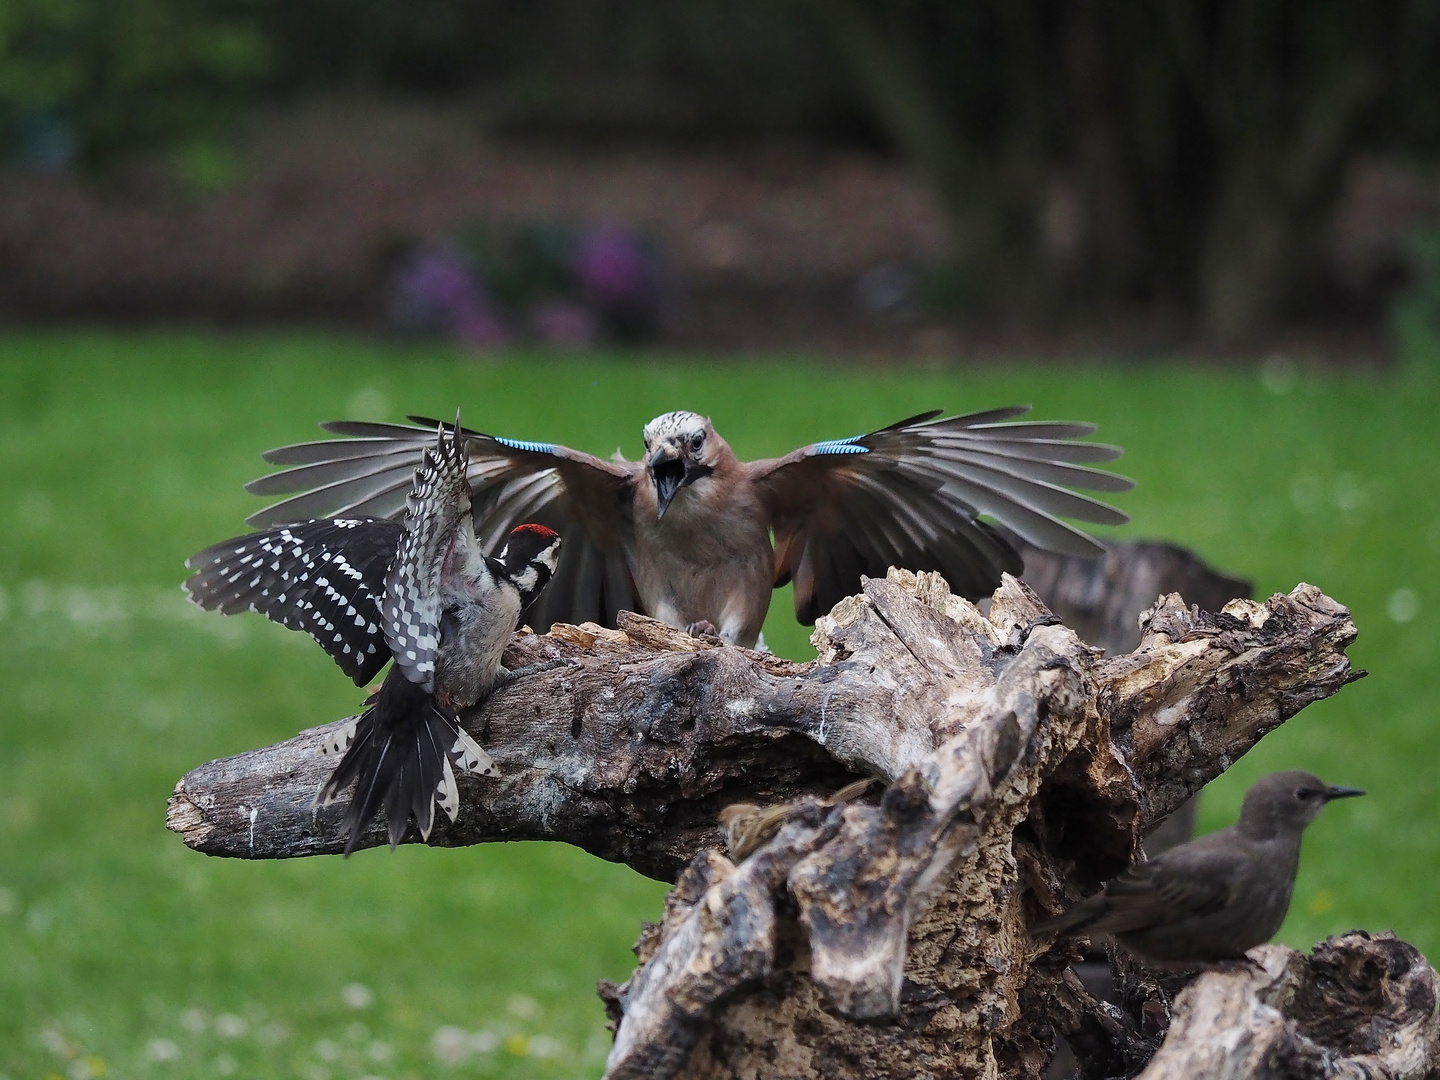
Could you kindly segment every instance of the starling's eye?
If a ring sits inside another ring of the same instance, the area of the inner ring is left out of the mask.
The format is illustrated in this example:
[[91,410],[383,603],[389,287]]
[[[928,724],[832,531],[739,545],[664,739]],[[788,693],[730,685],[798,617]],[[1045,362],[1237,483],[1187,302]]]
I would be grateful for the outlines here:
[[1295,791],[1295,797],[1302,802],[1307,801],[1314,797],[1318,793],[1311,789],[1302,787]]

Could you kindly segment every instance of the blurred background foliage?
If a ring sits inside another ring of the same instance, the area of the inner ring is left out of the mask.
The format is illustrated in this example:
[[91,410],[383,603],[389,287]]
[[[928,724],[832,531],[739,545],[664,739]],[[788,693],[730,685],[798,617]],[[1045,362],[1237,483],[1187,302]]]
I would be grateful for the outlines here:
[[0,110],[12,153],[40,165],[60,165],[69,153],[95,168],[132,149],[160,145],[183,155],[229,134],[253,92],[274,69],[274,42],[262,20],[262,5],[245,0],[3,0],[0,4]]
[[[1285,724],[1216,784],[1202,806],[1203,830],[1231,821],[1246,783],[1270,768],[1307,767],[1373,795],[1333,811],[1312,832],[1284,940],[1299,947],[1352,926],[1393,928],[1434,956],[1440,947],[1431,883],[1440,872],[1433,675],[1440,633],[1440,5],[1413,0],[787,0],[535,0],[0,0],[0,643],[9,661],[0,743],[0,1076],[294,1077],[595,1076],[608,1046],[592,980],[626,975],[638,922],[658,913],[664,886],[560,845],[512,845],[253,864],[198,858],[162,829],[163,800],[184,770],[352,711],[359,698],[306,640],[256,619],[207,617],[182,602],[183,557],[240,528],[262,448],[311,436],[316,420],[464,412],[480,427],[610,453],[654,414],[681,406],[709,413],[743,455],[770,455],[940,405],[956,411],[1031,400],[1040,416],[1094,419],[1138,481],[1125,534],[1172,540],[1269,593],[1308,579],[1353,608],[1361,634],[1351,656],[1373,676]],[[780,654],[811,654],[782,591],[765,631]],[[1064,326],[1138,314],[1136,337],[1064,336]],[[210,328],[95,328],[92,323],[198,320]],[[1354,316],[1368,333],[1357,352],[1335,328]],[[1313,319],[1319,340],[1284,335]]]
[[72,154],[93,169],[138,146],[165,146],[199,187],[222,182],[227,172],[219,146],[249,105],[332,89],[462,100],[488,132],[584,142],[753,143],[774,139],[875,149],[901,156],[928,185],[950,228],[945,301],[1003,317],[1045,320],[1076,311],[1140,306],[1184,312],[1214,341],[1240,340],[1326,301],[1316,257],[1351,165],[1368,152],[1432,155],[1440,138],[1440,8],[1420,0],[1150,0],[1143,2],[790,0],[682,0],[662,5],[630,0],[549,0],[523,5],[457,0],[107,0],[4,0],[0,5],[0,102],[12,152],[44,165]]

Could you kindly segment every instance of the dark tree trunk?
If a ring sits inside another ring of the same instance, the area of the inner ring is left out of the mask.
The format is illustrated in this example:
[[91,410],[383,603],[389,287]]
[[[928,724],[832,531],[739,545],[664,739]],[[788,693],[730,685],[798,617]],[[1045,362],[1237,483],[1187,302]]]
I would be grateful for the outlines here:
[[1190,315],[1199,331],[1219,342],[1240,341],[1268,328],[1316,277],[1322,249],[1347,170],[1363,149],[1376,143],[1384,126],[1375,122],[1404,83],[1407,33],[1429,40],[1433,25],[1390,4],[1356,5],[1337,0],[1308,5],[1242,0],[1177,0],[1117,5],[1088,0],[1058,6],[1033,0],[962,5],[809,0],[813,19],[853,79],[858,98],[931,189],[950,222],[953,260],[971,303],[1003,316],[1116,313],[1147,306]]

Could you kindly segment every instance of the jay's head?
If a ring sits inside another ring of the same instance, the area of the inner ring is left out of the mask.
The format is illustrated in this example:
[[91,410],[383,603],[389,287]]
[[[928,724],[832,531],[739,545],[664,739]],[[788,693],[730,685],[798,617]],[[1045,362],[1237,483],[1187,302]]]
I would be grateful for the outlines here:
[[662,517],[680,490],[712,475],[724,444],[707,418],[684,410],[664,414],[650,421],[644,428],[645,462],[647,473],[655,491],[658,517]]
[[496,560],[503,566],[503,575],[521,594],[522,608],[528,606],[549,581],[556,567],[561,543],[559,535],[543,525],[530,523],[521,525],[512,530]]

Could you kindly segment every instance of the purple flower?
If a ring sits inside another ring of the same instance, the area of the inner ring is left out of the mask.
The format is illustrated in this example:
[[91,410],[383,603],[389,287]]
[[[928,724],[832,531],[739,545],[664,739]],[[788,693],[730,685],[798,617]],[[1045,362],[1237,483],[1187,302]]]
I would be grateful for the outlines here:
[[508,335],[492,309],[487,294],[460,257],[446,249],[423,249],[403,263],[392,280],[391,314],[395,322],[405,329],[423,332],[438,332],[470,345],[492,347],[503,343]]
[[600,226],[584,234],[577,243],[571,266],[587,298],[605,307],[627,307],[647,306],[651,301],[655,276],[646,254],[637,238],[631,233],[613,226]]

